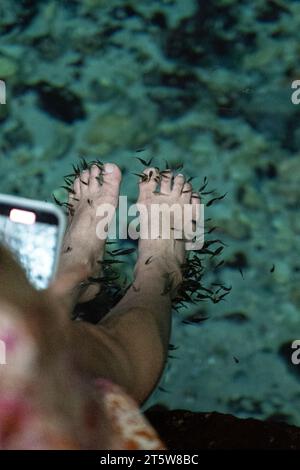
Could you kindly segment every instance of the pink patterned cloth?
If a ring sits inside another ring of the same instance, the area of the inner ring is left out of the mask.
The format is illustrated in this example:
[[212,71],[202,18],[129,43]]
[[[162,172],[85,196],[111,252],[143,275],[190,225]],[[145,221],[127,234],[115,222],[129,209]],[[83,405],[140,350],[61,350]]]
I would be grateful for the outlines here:
[[57,368],[54,373],[52,368],[42,367],[38,360],[39,351],[24,322],[8,316],[0,315],[0,341],[6,345],[7,364],[0,364],[0,449],[59,449],[123,449],[162,450],[164,446],[156,433],[142,414],[134,400],[130,397],[118,386],[104,379],[98,379],[92,383],[75,372],[71,358],[58,356]]

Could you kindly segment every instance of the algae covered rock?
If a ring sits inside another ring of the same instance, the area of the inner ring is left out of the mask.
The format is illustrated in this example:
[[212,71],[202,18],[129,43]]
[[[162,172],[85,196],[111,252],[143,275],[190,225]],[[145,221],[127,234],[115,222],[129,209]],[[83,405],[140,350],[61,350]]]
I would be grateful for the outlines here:
[[9,79],[15,77],[17,73],[18,69],[18,66],[16,62],[12,59],[2,55],[0,57],[0,78],[6,80],[4,79]]

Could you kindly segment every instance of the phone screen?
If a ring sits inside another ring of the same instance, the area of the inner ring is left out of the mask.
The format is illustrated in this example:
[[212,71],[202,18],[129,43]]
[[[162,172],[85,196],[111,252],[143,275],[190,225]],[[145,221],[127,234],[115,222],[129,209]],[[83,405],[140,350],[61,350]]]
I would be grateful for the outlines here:
[[24,269],[30,282],[38,289],[46,288],[49,284],[53,276],[55,269],[60,230],[58,217],[53,213],[41,210],[32,210],[22,207],[14,207],[0,202],[0,242],[7,246],[16,256]]

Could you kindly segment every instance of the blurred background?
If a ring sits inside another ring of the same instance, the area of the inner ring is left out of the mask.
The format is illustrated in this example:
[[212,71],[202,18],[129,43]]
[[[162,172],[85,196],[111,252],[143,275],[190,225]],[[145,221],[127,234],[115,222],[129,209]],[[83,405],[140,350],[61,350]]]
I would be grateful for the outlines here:
[[184,316],[209,318],[194,325],[182,323],[183,315],[175,313],[172,342],[175,347],[159,387],[146,406],[159,403],[171,408],[231,413],[237,416],[276,420],[300,425],[300,367],[291,363],[291,341],[300,338],[300,255],[299,244],[300,226],[299,209],[300,187],[300,107],[291,103],[291,82],[300,78],[300,1],[277,0],[43,0],[0,0],[0,76],[7,84],[7,103],[0,106],[0,192],[50,201],[53,191],[57,198],[63,197],[63,178],[82,157],[115,162],[122,168],[124,179],[122,190],[133,203],[137,195],[137,178],[132,173],[142,171],[143,165],[135,158],[154,159],[153,164],[165,168],[165,159],[173,165],[183,162],[186,175],[195,177],[194,188],[198,190],[205,176],[209,178],[209,188],[220,194],[228,192],[226,199],[206,209],[206,217],[211,217],[218,228],[214,234],[228,245],[223,253],[224,265],[216,272],[207,272],[207,280],[233,286],[225,301],[215,305],[204,301],[184,312]]

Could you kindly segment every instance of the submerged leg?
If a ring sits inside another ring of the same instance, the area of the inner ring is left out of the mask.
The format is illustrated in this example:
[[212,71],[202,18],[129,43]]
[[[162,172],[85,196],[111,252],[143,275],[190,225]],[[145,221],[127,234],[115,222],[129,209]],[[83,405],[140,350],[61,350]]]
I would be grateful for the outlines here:
[[[171,325],[171,317],[172,297],[176,294],[176,289],[182,280],[181,267],[185,259],[185,244],[183,240],[175,240],[171,230],[169,239],[147,239],[139,241],[139,255],[135,271],[135,281],[124,297],[97,326],[83,324],[73,325],[77,331],[86,329],[86,350],[82,355],[82,348],[78,356],[78,361],[89,370],[94,366],[94,373],[107,377],[126,388],[128,392],[140,402],[144,401],[153,390],[161,374],[166,361]],[[181,175],[176,176],[172,186],[172,173],[167,174],[162,182],[160,194],[154,193],[158,184],[156,169],[149,169],[144,172],[148,175],[147,180],[140,183],[140,194],[138,202],[145,205],[149,209],[152,204],[167,204],[171,207],[175,202],[183,208],[184,204],[199,204],[199,196],[193,195],[191,185],[185,182],[185,178]],[[89,347],[95,347],[94,352],[88,351]],[[94,339],[94,344],[90,340],[92,335]],[[141,224],[144,222],[141,214]],[[93,365],[90,357],[94,358]],[[150,220],[150,224],[155,222]]]
[[106,240],[97,236],[96,227],[100,219],[97,215],[98,207],[105,204],[110,204],[113,208],[117,208],[121,175],[119,168],[113,164],[105,164],[103,170],[94,164],[89,170],[83,171],[80,176],[75,180],[69,202],[73,206],[68,225],[64,238],[58,273],[53,284],[50,288],[56,296],[60,296],[68,305],[71,310],[79,302],[86,302],[94,298],[100,288],[98,283],[92,284],[88,282],[88,278],[96,278],[101,276],[101,261],[103,260]]

